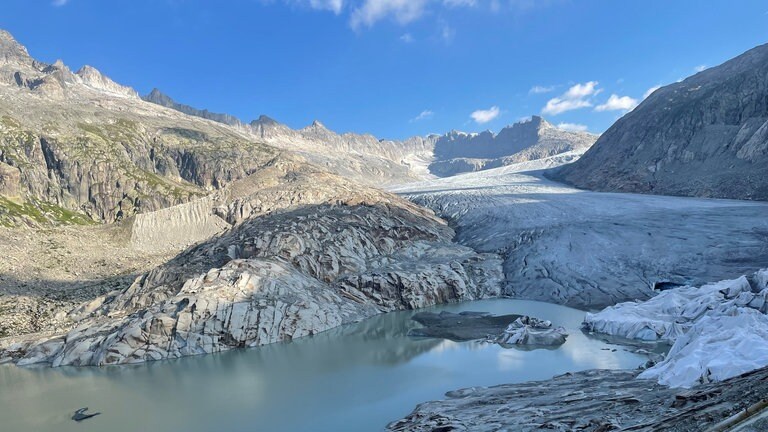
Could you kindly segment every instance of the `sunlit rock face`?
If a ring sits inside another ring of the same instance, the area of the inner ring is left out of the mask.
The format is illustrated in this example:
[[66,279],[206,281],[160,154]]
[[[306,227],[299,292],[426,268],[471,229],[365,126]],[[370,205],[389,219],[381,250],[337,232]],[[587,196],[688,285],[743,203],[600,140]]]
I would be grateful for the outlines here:
[[326,205],[300,209],[247,220],[230,231],[190,249],[168,263],[137,279],[132,286],[89,302],[71,313],[75,328],[64,335],[21,343],[5,348],[5,357],[15,359],[21,364],[48,363],[54,366],[135,363],[261,345],[313,334],[386,311],[419,308],[436,304],[484,298],[499,295],[500,261],[495,255],[482,255],[451,242],[454,233],[438,219],[395,206],[335,206]]

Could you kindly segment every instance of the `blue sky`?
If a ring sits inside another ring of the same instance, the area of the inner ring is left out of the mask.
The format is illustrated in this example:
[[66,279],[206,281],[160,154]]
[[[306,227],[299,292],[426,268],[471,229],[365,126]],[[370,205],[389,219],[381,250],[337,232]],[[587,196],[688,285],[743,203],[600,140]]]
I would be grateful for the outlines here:
[[120,83],[131,85],[144,95],[155,86],[181,102],[215,111],[231,113],[248,121],[263,113],[298,128],[319,119],[333,130],[375,133],[378,137],[397,138],[456,129],[474,131],[500,128],[532,114],[541,114],[552,122],[602,132],[653,87],[670,83],[695,73],[698,68],[716,65],[768,40],[768,3],[764,0],[636,0],[208,0],[3,0],[0,26],[14,34],[36,58],[49,62],[62,58],[73,70],[90,63]]

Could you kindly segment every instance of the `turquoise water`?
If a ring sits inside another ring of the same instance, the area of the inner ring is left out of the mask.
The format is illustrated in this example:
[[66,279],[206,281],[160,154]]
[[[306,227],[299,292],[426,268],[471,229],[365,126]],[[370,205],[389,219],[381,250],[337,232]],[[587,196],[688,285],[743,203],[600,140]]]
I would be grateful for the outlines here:
[[[388,422],[404,417],[420,402],[442,398],[446,391],[459,388],[546,379],[565,372],[599,368],[634,368],[645,362],[646,358],[585,335],[578,330],[585,312],[561,306],[531,301],[498,299],[442,306],[430,310],[485,311],[497,314],[526,314],[549,320],[568,329],[570,334],[566,343],[557,349],[524,350],[503,348],[482,342],[457,342],[406,337],[408,330],[419,325],[410,320],[413,311],[385,314],[360,323],[335,329],[313,337],[247,350],[133,366],[98,368],[22,368],[11,365],[0,366],[0,430],[4,432],[27,431],[195,432],[202,431],[381,431]],[[87,406],[103,415],[78,423],[69,419],[75,409]]]

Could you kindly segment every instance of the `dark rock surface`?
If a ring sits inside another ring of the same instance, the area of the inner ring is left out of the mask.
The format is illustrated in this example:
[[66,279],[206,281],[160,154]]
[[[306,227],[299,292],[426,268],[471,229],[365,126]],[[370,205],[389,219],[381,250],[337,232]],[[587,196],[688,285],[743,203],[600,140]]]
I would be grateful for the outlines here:
[[484,339],[497,336],[503,332],[509,324],[516,320],[521,315],[507,315],[495,316],[481,312],[462,312],[457,314],[444,311],[439,313],[421,312],[416,314],[411,318],[425,327],[413,329],[409,332],[409,336],[420,337],[441,338],[456,341],[463,341]]
[[761,400],[768,394],[768,367],[723,382],[703,385],[687,390],[671,389],[647,380],[636,380],[637,372],[598,370],[562,375],[546,381],[473,388],[448,392],[446,400],[420,404],[409,416],[388,426],[388,430],[401,432],[468,431],[537,431],[541,430],[598,432],[603,431],[702,431]]

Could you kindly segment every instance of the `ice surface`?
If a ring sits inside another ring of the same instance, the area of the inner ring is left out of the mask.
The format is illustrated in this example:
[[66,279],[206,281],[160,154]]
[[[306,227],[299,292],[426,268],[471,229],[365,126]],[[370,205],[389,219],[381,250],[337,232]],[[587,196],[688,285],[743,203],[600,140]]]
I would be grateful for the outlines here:
[[597,309],[624,301],[642,300],[653,297],[656,284],[698,285],[754,272],[768,264],[768,203],[583,191],[545,179],[537,169],[563,163],[551,158],[489,170],[411,184],[394,190],[448,218],[457,232],[456,240],[479,251],[501,253],[504,257],[505,293],[513,297],[553,302],[576,307]]
[[640,378],[657,380],[661,384],[677,387],[690,387],[699,383],[724,380],[758,368],[768,366],[768,303],[768,270],[760,270],[749,278],[745,277],[705,285],[699,288],[687,286],[666,291],[645,302],[626,302],[607,308],[600,312],[586,315],[584,326],[587,330],[635,339],[650,340],[666,340],[675,343],[666,359],[641,374]]

